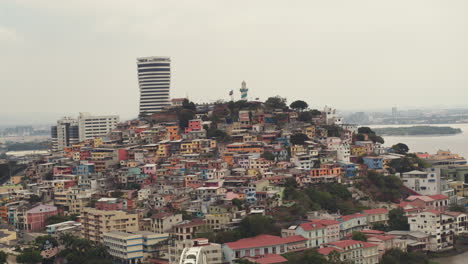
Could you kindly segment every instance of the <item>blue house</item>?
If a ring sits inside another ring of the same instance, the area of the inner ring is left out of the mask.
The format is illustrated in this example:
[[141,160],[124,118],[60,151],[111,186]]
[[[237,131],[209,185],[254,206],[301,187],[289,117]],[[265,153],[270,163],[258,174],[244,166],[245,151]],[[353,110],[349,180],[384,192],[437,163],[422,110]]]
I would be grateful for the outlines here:
[[373,157],[369,156],[363,158],[364,163],[367,167],[368,169],[372,169],[376,170],[384,168],[383,167],[383,158],[381,157]]
[[356,175],[356,165],[353,163],[342,163],[340,162],[341,167],[343,168],[344,174],[347,177],[355,177]]
[[94,173],[94,164],[81,164],[74,167],[73,166],[72,173],[75,175],[88,175]]

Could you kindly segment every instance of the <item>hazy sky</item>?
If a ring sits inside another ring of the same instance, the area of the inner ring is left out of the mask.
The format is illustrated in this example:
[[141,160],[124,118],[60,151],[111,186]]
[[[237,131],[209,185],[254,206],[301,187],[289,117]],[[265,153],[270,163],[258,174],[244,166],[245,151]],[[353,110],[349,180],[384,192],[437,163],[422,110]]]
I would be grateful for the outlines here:
[[288,97],[289,102],[300,97],[314,107],[333,105],[339,109],[367,109],[381,107],[468,106],[468,0],[417,1],[409,0],[345,0],[339,1],[327,0],[283,1],[267,0],[230,1],[216,0],[191,1],[123,0],[0,0],[0,86],[1,92],[0,121],[25,118],[36,121],[60,115],[87,111],[96,114],[116,113],[127,119],[137,115],[139,95],[135,62],[137,56],[170,56],[172,60],[171,97],[189,96],[194,101],[211,101],[221,98],[228,99],[229,90],[234,89],[238,98],[241,80],[246,80],[251,97],[265,98],[276,94]]

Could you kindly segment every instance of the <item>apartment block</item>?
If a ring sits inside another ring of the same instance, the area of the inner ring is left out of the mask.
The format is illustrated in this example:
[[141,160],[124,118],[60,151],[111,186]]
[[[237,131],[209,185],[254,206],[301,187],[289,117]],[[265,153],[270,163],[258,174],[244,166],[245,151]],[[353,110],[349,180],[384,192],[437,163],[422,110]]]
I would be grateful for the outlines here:
[[138,214],[129,213],[121,211],[107,211],[99,210],[92,208],[85,208],[82,213],[82,227],[83,225],[82,233],[83,237],[92,241],[101,242],[105,233],[114,231],[129,232],[133,232],[138,231]]

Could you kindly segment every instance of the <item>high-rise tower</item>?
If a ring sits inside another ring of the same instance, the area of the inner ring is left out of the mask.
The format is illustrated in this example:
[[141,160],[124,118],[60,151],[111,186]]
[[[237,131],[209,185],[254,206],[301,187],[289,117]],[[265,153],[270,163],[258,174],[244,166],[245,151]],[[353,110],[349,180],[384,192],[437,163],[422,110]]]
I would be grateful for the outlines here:
[[169,57],[142,57],[137,59],[138,73],[138,77],[140,93],[140,103],[139,110],[140,114],[151,114],[160,111],[165,107],[170,105],[170,98],[169,94],[170,90],[170,64],[171,62]]

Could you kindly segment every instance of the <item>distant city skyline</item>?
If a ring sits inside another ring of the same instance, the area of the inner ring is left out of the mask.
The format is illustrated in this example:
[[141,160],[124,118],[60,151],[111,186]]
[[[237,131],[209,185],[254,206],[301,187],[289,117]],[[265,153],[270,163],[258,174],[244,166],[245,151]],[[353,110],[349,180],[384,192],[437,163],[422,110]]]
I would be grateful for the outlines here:
[[264,100],[268,97],[278,95],[288,98],[289,103],[299,98],[307,101],[312,108],[321,108],[325,105],[331,105],[339,110],[366,111],[373,109],[402,109],[438,106],[442,108],[467,107],[468,88],[468,37],[468,18],[464,13],[468,6],[466,1],[335,1],[298,1],[293,4],[282,1],[237,1],[233,3],[209,0],[183,2],[141,1],[138,6],[126,1],[78,1],[70,4],[57,0],[31,1],[18,1],[7,0],[0,3],[0,50],[2,58],[0,85],[4,99],[0,105],[0,124],[51,122],[62,116],[84,112],[91,112],[99,115],[118,114],[123,120],[137,116],[139,111],[139,90],[134,58],[144,56],[163,55],[172,57],[171,98],[187,97],[196,102],[208,102],[220,99],[229,100],[229,91],[234,90],[234,98],[240,99],[239,84],[243,79],[248,83],[249,97]]

